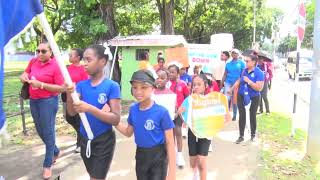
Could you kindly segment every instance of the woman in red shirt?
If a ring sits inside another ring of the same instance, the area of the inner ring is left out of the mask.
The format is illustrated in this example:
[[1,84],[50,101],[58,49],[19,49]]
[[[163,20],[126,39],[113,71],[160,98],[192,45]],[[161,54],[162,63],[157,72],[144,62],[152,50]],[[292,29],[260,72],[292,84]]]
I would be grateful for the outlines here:
[[50,178],[52,174],[51,167],[54,162],[59,156],[60,152],[55,143],[55,126],[56,114],[58,110],[58,94],[64,91],[64,85],[63,87],[64,80],[55,58],[53,56],[52,51],[48,43],[42,43],[38,45],[37,53],[37,57],[33,58],[29,63],[23,74],[20,77],[21,82],[28,82],[30,86],[29,85],[30,103],[30,108],[32,116],[37,132],[44,143],[46,148],[45,157],[43,164],[43,178]]
[[[67,69],[70,75],[72,81],[77,84],[79,82],[83,80],[87,80],[89,77],[83,65],[81,65],[80,61],[82,60],[83,56],[83,52],[81,49],[75,48],[70,51],[69,56],[69,61],[71,64],[67,66]],[[80,154],[80,147],[79,143],[80,139],[80,122],[81,120],[79,114],[74,115],[76,116],[72,116],[66,112],[66,95],[64,92],[62,95],[63,106],[63,110],[65,117],[66,121],[76,130],[77,134],[77,140],[75,152]]]

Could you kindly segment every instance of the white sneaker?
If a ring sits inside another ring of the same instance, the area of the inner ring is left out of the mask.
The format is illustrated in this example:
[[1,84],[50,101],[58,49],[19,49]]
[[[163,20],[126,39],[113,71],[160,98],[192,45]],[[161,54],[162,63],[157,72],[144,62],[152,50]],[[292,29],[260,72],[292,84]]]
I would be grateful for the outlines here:
[[80,146],[77,146],[75,150],[75,153],[80,153],[81,151],[81,150]]
[[183,168],[185,166],[185,162],[182,152],[178,152],[177,155],[176,160],[176,164],[179,168]]
[[188,133],[188,129],[186,127],[182,127],[181,131],[182,135],[183,138],[187,138]]
[[212,140],[209,147],[209,150],[207,151],[212,152],[213,151]]
[[199,180],[200,178],[198,170],[197,172],[193,174],[193,179],[191,180]]

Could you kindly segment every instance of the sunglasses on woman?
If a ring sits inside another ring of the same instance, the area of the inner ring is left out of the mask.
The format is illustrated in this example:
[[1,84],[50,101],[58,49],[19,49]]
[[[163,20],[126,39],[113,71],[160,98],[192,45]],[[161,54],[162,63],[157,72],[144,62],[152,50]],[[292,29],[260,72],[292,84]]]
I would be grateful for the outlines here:
[[45,49],[40,50],[38,49],[36,50],[37,54],[40,54],[40,52],[43,54],[45,54],[49,51],[47,50],[43,50]]

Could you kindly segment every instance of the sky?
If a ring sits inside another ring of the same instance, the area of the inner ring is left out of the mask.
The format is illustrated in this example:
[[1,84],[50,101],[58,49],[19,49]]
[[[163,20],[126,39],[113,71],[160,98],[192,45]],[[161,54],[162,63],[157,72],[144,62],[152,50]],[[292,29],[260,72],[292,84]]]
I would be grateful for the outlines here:
[[266,2],[266,6],[269,7],[273,7],[278,8],[284,12],[284,19],[281,25],[280,26],[280,35],[279,33],[280,38],[287,36],[290,31],[291,36],[294,32],[295,33],[296,26],[294,24],[295,19],[296,21],[298,11],[297,7],[299,0],[267,0]]

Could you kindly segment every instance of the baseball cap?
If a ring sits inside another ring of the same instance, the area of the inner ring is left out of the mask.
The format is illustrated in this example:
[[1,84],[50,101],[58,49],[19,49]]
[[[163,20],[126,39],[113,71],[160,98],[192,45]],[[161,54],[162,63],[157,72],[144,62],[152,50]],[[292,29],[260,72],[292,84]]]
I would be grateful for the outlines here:
[[230,52],[233,53],[240,54],[240,51],[238,49],[234,49]]
[[155,79],[152,74],[149,70],[139,70],[135,72],[134,72],[131,78],[130,82],[131,84],[135,81],[143,82],[153,85],[151,86],[156,86],[155,81]]

